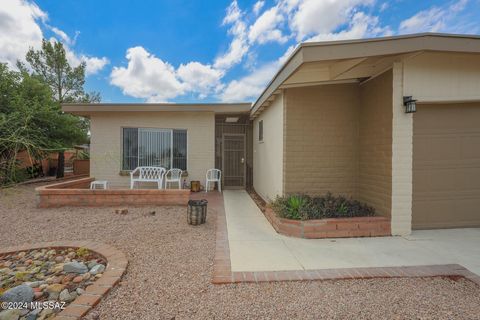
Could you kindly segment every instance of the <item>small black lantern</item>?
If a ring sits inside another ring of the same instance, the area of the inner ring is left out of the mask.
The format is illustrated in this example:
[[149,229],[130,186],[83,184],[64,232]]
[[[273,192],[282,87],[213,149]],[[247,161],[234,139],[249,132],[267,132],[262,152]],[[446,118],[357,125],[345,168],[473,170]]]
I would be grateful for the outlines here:
[[405,107],[405,113],[412,113],[416,112],[416,101],[418,101],[412,98],[414,97],[410,96],[404,96],[403,99],[403,103]]

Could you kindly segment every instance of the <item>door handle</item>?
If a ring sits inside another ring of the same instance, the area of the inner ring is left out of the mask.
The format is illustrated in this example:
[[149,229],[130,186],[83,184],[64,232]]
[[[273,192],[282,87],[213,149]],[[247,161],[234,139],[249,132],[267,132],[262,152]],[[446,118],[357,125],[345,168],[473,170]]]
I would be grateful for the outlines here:
[[245,160],[244,158],[241,158],[241,162],[242,164],[246,161]]

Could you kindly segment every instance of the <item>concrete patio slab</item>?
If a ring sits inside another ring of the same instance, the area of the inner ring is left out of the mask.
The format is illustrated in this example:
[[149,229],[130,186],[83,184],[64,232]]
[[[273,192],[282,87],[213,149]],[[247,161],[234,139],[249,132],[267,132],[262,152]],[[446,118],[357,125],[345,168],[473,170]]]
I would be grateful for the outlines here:
[[248,194],[242,190],[228,190],[223,193],[230,249],[231,268],[232,272],[277,271],[290,270],[309,270],[351,268],[374,268],[431,265],[459,264],[480,276],[480,229],[454,229],[414,231],[411,235],[404,237],[389,237],[334,239],[304,239],[292,238],[277,234]]

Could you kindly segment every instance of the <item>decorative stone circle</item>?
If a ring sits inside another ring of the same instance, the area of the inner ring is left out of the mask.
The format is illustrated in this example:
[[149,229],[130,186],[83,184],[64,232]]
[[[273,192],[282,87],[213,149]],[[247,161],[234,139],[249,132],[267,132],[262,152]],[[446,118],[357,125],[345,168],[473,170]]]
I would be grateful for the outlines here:
[[[64,302],[69,304],[58,313],[54,313],[52,309],[44,309],[43,313],[32,314],[32,318],[45,319],[49,318],[62,319],[78,319],[82,317],[101,300],[104,295],[119,281],[126,269],[128,262],[124,254],[120,251],[111,246],[93,241],[67,241],[63,242],[50,242],[4,248],[0,248],[0,276],[9,271],[10,277],[0,277],[0,289],[10,288],[10,290],[1,290],[0,295],[4,301],[33,301]],[[26,315],[26,310],[11,309],[7,312],[13,313],[17,312],[20,317]],[[20,261],[21,266],[17,267],[15,261]],[[42,274],[42,270],[48,270],[47,274]]]

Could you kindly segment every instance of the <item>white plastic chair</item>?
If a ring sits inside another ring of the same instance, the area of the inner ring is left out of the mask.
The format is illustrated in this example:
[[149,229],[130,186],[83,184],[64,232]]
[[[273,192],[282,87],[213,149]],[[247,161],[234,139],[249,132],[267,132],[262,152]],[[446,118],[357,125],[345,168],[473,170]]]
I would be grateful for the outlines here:
[[206,174],[206,178],[205,191],[208,192],[209,188],[209,183],[211,182],[215,183],[216,181],[218,184],[218,189],[220,193],[221,191],[221,170],[217,169],[209,169]]
[[[165,173],[166,169],[162,167],[137,167],[130,173],[131,179],[130,189],[134,189],[135,182],[156,182],[158,185],[158,189],[162,189],[163,184],[163,180]],[[138,171],[138,177],[135,177],[135,175]]]
[[178,183],[178,189],[181,189],[181,178],[183,171],[180,169],[175,168],[168,170],[165,175],[165,187],[167,190],[169,182],[170,183]]

